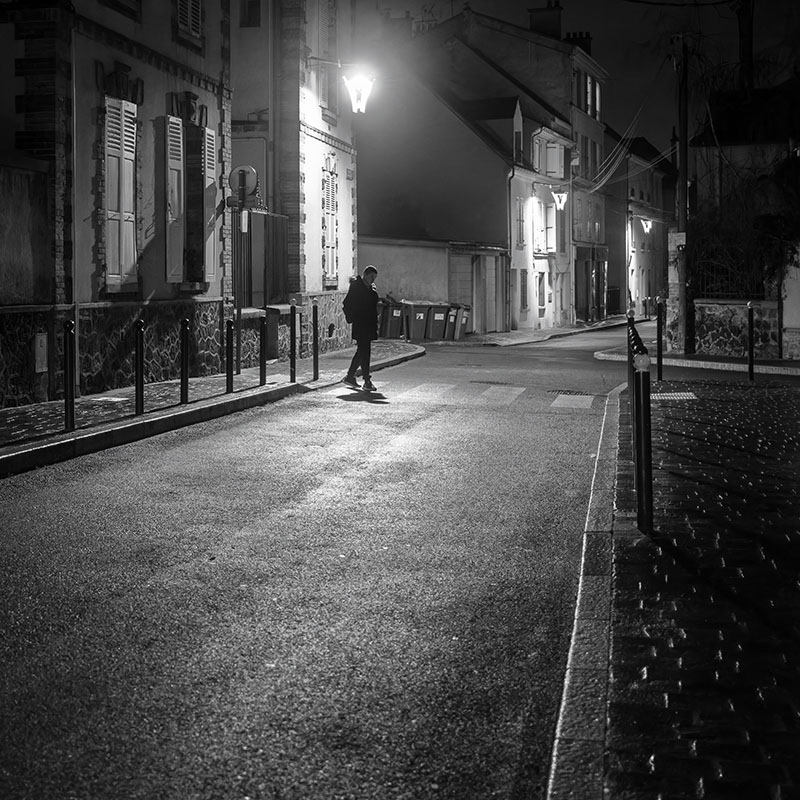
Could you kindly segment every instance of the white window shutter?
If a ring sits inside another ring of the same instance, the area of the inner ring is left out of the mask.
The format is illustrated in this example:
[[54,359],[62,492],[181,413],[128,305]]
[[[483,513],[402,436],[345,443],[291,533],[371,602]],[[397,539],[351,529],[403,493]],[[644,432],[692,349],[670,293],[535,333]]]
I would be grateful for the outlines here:
[[215,279],[217,262],[217,213],[216,209],[217,199],[217,159],[215,130],[206,128],[204,132],[203,152],[204,190],[203,196],[204,210],[204,219],[206,223],[205,236],[204,265],[205,281],[210,283]]
[[548,176],[561,177],[563,173],[563,152],[561,146],[553,142],[548,142],[546,146],[546,173]]
[[556,209],[554,204],[548,204],[546,207],[546,248],[548,252],[554,252],[556,249],[555,227],[556,223]]
[[120,205],[122,174],[122,149],[123,129],[121,100],[107,97],[105,110],[106,114],[105,123],[105,204],[106,218],[105,222],[106,246],[106,279],[108,283],[118,284],[122,283],[122,272],[120,260],[120,251],[122,212]]
[[118,285],[136,282],[136,158],[137,108],[135,104],[115,98],[106,97],[105,142],[105,163],[106,167],[105,188],[106,279],[109,284]]
[[136,281],[137,250],[136,245],[136,148],[137,126],[137,108],[135,104],[122,100],[122,120],[123,124],[122,155],[121,207],[122,211],[121,228],[121,268],[124,283]]
[[167,183],[166,190],[167,200],[166,215],[166,282],[181,282],[184,276],[185,228],[185,186],[184,163],[184,141],[183,122],[179,117],[168,116],[166,122],[166,169]]

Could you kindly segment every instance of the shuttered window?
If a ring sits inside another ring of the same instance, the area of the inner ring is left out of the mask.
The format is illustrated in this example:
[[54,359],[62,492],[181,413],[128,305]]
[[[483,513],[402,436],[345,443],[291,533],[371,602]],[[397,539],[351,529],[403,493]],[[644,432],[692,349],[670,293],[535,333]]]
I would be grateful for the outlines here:
[[105,104],[105,216],[106,282],[110,285],[122,285],[136,283],[137,252],[136,243],[136,197],[137,193],[136,170],[137,108],[135,104],[115,98],[107,97]]

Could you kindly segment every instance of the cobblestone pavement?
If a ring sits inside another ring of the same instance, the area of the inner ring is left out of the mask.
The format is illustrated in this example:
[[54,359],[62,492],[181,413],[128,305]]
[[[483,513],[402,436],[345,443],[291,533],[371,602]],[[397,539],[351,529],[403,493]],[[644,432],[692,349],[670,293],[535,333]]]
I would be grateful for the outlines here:
[[622,800],[695,798],[757,800],[800,798],[800,408],[800,389],[783,384],[655,383],[652,398],[654,532],[646,537],[637,531],[627,396],[621,398],[614,535],[612,615],[605,772],[605,797]]

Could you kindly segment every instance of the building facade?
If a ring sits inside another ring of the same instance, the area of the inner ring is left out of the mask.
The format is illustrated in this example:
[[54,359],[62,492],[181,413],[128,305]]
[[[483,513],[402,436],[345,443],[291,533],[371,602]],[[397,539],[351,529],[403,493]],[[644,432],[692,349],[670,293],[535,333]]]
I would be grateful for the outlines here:
[[16,220],[13,266],[0,266],[0,364],[0,406],[16,405],[56,398],[64,389],[64,324],[71,323],[75,329],[77,391],[85,393],[133,383],[134,327],[140,318],[145,324],[145,373],[148,380],[178,376],[180,321],[190,320],[193,341],[192,368],[196,375],[220,370],[220,344],[230,287],[230,249],[221,178],[230,162],[229,10],[227,2],[131,0],[97,0],[74,5],[54,2],[10,2],[0,7],[0,35],[3,41],[0,69],[12,91],[5,94],[0,109],[4,180],[24,186],[22,193],[5,200]]
[[294,299],[302,316],[306,333],[312,302],[317,302],[321,327],[333,333],[321,340],[321,350],[334,349],[349,343],[340,303],[357,265],[357,239],[356,148],[353,130],[354,109],[345,82],[358,68],[354,46],[354,3],[349,0],[240,0],[239,13],[232,21],[233,159],[236,165],[252,166],[259,178],[258,211],[251,216],[245,273],[244,306],[255,309],[270,305],[285,313],[287,302]]

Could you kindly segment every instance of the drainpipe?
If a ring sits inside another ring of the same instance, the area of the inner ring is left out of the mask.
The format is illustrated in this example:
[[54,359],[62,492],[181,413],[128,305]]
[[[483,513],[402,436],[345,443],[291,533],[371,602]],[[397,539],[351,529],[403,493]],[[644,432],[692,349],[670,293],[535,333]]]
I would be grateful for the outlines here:
[[505,311],[503,324],[506,330],[510,330],[511,314],[511,264],[513,248],[513,225],[512,212],[513,208],[512,199],[512,182],[515,176],[516,170],[515,165],[512,165],[508,178],[508,188],[507,223],[508,227],[507,250],[508,254],[506,262],[505,275],[505,285],[504,289],[505,299]]
[[[74,211],[74,190],[70,189],[71,196],[70,203],[73,208],[70,224],[71,232],[71,262],[72,282],[71,287],[72,298],[64,298],[67,303],[72,302],[72,311],[75,328],[75,357],[74,372],[76,384],[75,391],[75,397],[80,396],[80,339],[79,316],[78,287],[78,260],[75,255],[76,245],[76,215]],[[74,111],[80,107],[77,96],[75,33],[75,27],[73,23],[70,38],[70,63],[73,113],[71,122],[72,132],[72,151],[69,155],[74,176],[76,170],[75,157],[75,144],[79,141],[77,129],[77,115]],[[74,23],[74,15],[70,20]]]

